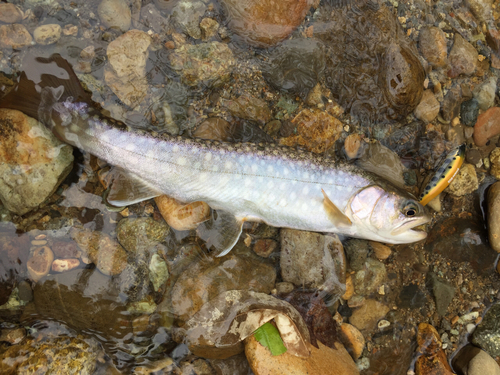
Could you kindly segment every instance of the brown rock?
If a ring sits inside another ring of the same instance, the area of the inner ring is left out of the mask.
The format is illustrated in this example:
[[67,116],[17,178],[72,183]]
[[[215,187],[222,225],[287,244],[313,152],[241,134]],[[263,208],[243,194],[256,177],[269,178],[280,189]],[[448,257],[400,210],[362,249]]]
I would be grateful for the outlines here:
[[381,260],[385,260],[386,259],[391,255],[392,251],[388,246],[384,245],[381,243],[373,241],[369,241],[370,246],[374,252],[375,255],[377,259]]
[[233,115],[241,118],[246,119],[252,120],[258,122],[265,123],[269,121],[272,114],[268,106],[266,101],[254,97],[247,93],[244,93],[236,99],[232,100],[222,99],[221,102],[222,106],[226,107]]
[[489,188],[487,196],[488,211],[487,220],[488,227],[489,241],[491,246],[495,251],[500,252],[500,182],[496,182]]
[[486,35],[486,40],[491,49],[498,54],[499,52],[500,54],[500,31],[493,29],[489,29]]
[[127,265],[127,253],[119,243],[107,235],[103,233],[95,231],[72,229],[70,235],[76,241],[81,250],[85,252],[90,259],[103,274],[112,276],[120,274],[124,270]]
[[67,259],[57,259],[52,262],[52,266],[51,267],[52,271],[59,272],[65,272],[73,269],[79,266],[81,262],[77,259],[73,259],[69,258]]
[[227,121],[221,118],[214,117],[206,120],[201,123],[196,129],[193,133],[193,136],[198,138],[215,140],[222,141],[226,141],[230,140],[231,130],[231,124]]
[[356,133],[357,134],[351,134],[345,139],[344,144],[344,149],[346,154],[349,159],[356,159],[359,155],[360,154],[361,142],[362,139],[361,135]]
[[366,330],[370,330],[375,328],[378,321],[384,317],[389,311],[389,307],[384,304],[372,299],[367,299],[361,307],[353,311],[353,313],[349,320],[349,322],[361,331]]
[[450,184],[446,189],[445,192],[449,193],[456,196],[463,196],[471,193],[477,190],[479,185],[475,168],[472,164],[464,163],[460,169],[458,173]]
[[20,49],[27,46],[31,45],[32,41],[32,37],[24,25],[20,24],[12,24],[10,25],[0,25],[0,48],[5,48]]
[[429,123],[433,121],[437,116],[439,112],[440,108],[440,104],[431,90],[425,90],[423,93],[422,98],[420,102],[416,108],[414,112],[415,116],[420,120]]
[[22,12],[13,4],[9,3],[0,3],[0,22],[8,23],[10,24],[19,22],[22,20],[23,16]]
[[460,75],[460,74],[471,75],[474,73],[477,67],[478,55],[477,50],[458,33],[455,32],[454,43],[449,55],[449,60],[451,68],[448,72],[448,77],[454,78]]
[[420,323],[418,329],[417,338],[417,342],[419,346],[418,353],[422,353],[422,355],[418,357],[415,365],[416,375],[450,375],[454,374],[448,363],[445,352],[441,347],[441,341],[438,333],[434,327],[426,323]]
[[313,1],[309,0],[283,0],[279,1],[267,0],[255,0],[248,2],[244,2],[237,0],[223,0],[222,2],[227,11],[229,21],[228,25],[231,30],[245,40],[247,43],[257,47],[268,47],[273,45],[289,36],[294,29],[302,22]]
[[353,296],[354,292],[354,285],[353,283],[351,274],[348,274],[346,277],[345,287],[346,289],[344,295],[342,295],[342,299],[346,300],[347,302]]
[[500,107],[493,107],[478,116],[475,126],[474,124],[474,143],[478,146],[485,146],[488,140],[489,139],[499,134],[500,134]]
[[419,39],[419,46],[423,56],[432,66],[437,67],[442,67],[446,65],[447,61],[447,44],[446,37],[443,31],[436,27],[432,26],[423,28],[420,32]]
[[71,241],[57,241],[51,244],[51,248],[54,254],[55,258],[67,259],[68,258],[79,258],[81,255],[81,250],[79,250],[78,246],[75,242]]
[[339,137],[343,129],[343,123],[326,112],[316,109],[304,109],[291,121],[297,126],[297,134],[280,140],[281,144],[293,147],[299,145],[304,147],[310,151],[318,153],[323,153],[332,146]]
[[54,259],[54,255],[50,248],[46,246],[38,248],[33,252],[33,256],[29,259],[27,265],[28,271],[32,279],[36,282],[49,273],[52,263]]
[[269,239],[258,239],[257,241],[256,239],[253,249],[253,251],[258,255],[265,258],[268,258],[271,253],[278,248],[278,244],[275,240]]
[[326,374],[358,375],[359,372],[353,360],[341,343],[335,343],[336,350],[328,347],[318,341],[319,350],[309,343],[309,349],[311,353],[310,357],[306,358],[301,358],[285,353],[279,356],[272,356],[268,349],[261,345],[252,335],[245,342],[245,352],[251,368],[255,375],[268,375],[285,374],[289,375]]
[[352,325],[347,323],[343,323],[340,327],[341,335],[340,333],[340,338],[349,353],[350,353],[354,360],[356,360],[360,357],[365,346],[365,340],[362,334],[357,328]]
[[207,220],[210,214],[210,207],[204,202],[199,201],[187,204],[184,204],[176,200],[165,195],[163,195],[155,198],[155,201],[161,214],[170,227],[180,231],[187,230],[196,229],[199,224]]

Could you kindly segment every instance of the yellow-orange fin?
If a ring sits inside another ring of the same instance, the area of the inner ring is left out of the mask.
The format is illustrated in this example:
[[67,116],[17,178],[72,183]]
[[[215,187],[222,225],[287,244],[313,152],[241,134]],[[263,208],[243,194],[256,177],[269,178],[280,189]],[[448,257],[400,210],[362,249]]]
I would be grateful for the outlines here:
[[321,189],[324,197],[324,206],[328,216],[330,220],[334,225],[339,226],[351,226],[352,224],[351,220],[332,202],[327,195],[323,189]]

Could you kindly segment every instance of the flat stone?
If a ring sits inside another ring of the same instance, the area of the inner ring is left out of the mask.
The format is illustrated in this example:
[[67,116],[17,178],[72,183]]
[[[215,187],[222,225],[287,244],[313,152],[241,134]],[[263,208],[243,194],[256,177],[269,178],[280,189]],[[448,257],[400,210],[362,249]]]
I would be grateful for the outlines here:
[[484,111],[488,109],[494,105],[495,101],[495,94],[497,87],[497,77],[491,77],[486,80],[480,85],[474,89],[473,93],[474,97],[477,101],[480,109]]
[[449,61],[451,68],[448,73],[448,76],[452,78],[458,77],[461,74],[468,75],[472,75],[476,71],[478,58],[478,54],[477,50],[458,33],[455,33],[454,42],[453,46],[449,54]]
[[98,14],[101,20],[106,27],[111,28],[116,28],[123,32],[127,31],[130,27],[131,23],[131,11],[126,1],[124,0],[102,0],[98,7]]
[[27,46],[31,46],[33,38],[24,25],[15,23],[8,25],[0,25],[0,48],[5,48],[20,49]]
[[67,259],[55,259],[52,263],[51,270],[57,272],[66,272],[75,268],[79,266],[81,262],[77,259],[73,259],[69,258]]
[[429,27],[425,27],[420,30],[419,39],[419,46],[423,56],[432,66],[437,67],[444,67],[447,62],[447,42],[446,37],[443,31],[436,27],[433,26]]
[[120,243],[129,253],[141,256],[150,252],[159,243],[164,240],[169,232],[170,228],[163,220],[159,221],[154,220],[152,217],[146,217],[142,218],[124,218],[117,224],[116,231],[117,238]]
[[54,259],[54,255],[50,248],[46,246],[35,249],[32,256],[28,261],[27,265],[28,271],[33,281],[37,282],[43,277],[47,275],[50,271],[52,263]]
[[23,16],[22,12],[15,5],[11,3],[0,3],[0,22],[2,22],[10,24],[19,22],[22,20]]
[[456,292],[456,290],[453,286],[441,279],[436,275],[431,275],[431,280],[433,292],[436,304],[436,309],[439,315],[444,316],[447,314],[448,307],[452,300]]
[[496,375],[500,375],[500,367],[493,358],[484,351],[473,345],[469,344],[464,347],[453,357],[452,366],[458,374],[471,375],[483,375],[487,374]]
[[372,299],[369,299],[364,302],[362,306],[354,310],[349,320],[350,325],[351,324],[361,331],[374,329],[376,326],[378,321],[384,317],[390,310],[389,307],[384,304]]
[[56,43],[61,37],[62,29],[60,25],[56,24],[46,24],[38,27],[34,30],[33,35],[36,43],[42,45],[48,45]]
[[415,116],[420,120],[426,123],[430,123],[436,118],[439,113],[440,108],[440,104],[431,90],[424,90],[421,101],[414,111]]
[[489,139],[499,134],[500,134],[500,107],[491,107],[485,112],[478,116],[477,120],[474,126],[474,143],[478,146],[485,146],[488,140]]
[[341,335],[340,334],[341,340],[349,353],[350,353],[354,360],[357,360],[361,355],[365,346],[365,340],[361,332],[357,328],[352,325],[348,323],[342,323],[340,327]]

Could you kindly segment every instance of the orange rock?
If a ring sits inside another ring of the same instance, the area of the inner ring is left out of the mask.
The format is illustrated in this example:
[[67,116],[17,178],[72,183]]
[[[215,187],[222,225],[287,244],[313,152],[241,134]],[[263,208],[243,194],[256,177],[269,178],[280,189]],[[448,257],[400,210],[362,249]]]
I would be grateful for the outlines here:
[[385,260],[386,259],[391,255],[392,251],[389,247],[378,242],[370,241],[369,242],[371,248],[372,248],[377,259],[381,260]]
[[353,360],[341,343],[335,343],[336,350],[323,345],[322,343],[318,341],[319,350],[309,343],[309,349],[311,353],[310,357],[305,358],[297,357],[287,353],[277,356],[272,356],[268,349],[261,345],[252,335],[245,340],[245,353],[251,368],[255,375],[267,375],[284,374],[288,375],[325,374],[359,375],[359,372]]
[[68,259],[57,259],[52,262],[52,271],[59,272],[65,272],[75,268],[79,266],[81,262],[77,259],[66,258]]
[[347,274],[346,277],[346,283],[345,281],[346,290],[344,294],[341,299],[348,300],[353,296],[354,292],[354,287],[351,274]]
[[474,143],[478,146],[483,146],[487,143],[488,139],[497,135],[500,134],[500,107],[491,107],[485,112],[478,116],[476,123],[474,126],[474,135],[473,133]]
[[167,223],[173,228],[177,230],[187,230],[196,229],[199,224],[207,220],[210,214],[210,207],[204,202],[199,201],[188,204],[183,204],[176,200],[165,195],[154,198],[160,212]]
[[54,257],[52,250],[49,247],[46,246],[35,249],[32,257],[28,260],[27,267],[29,273],[33,281],[37,282],[43,277],[49,273]]
[[344,149],[346,154],[349,159],[354,159],[358,157],[359,156],[359,152],[361,145],[361,140],[362,138],[360,134],[350,134],[345,140],[344,145]]
[[360,357],[365,346],[365,340],[362,334],[357,328],[352,325],[347,323],[343,323],[340,327],[341,331],[340,339],[346,348],[349,353],[350,353],[354,360],[356,360]]
[[452,375],[454,373],[448,363],[445,352],[441,347],[441,343],[439,335],[435,328],[431,325],[426,323],[420,323],[418,329],[417,338],[417,342],[419,346],[418,353],[421,354],[418,358],[415,365],[416,375]]

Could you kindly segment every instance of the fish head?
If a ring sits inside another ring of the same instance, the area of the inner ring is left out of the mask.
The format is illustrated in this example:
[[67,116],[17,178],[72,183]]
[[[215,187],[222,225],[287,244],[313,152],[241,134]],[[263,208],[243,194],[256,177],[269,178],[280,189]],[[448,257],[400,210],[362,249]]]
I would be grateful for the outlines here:
[[372,185],[357,192],[351,200],[349,206],[353,224],[356,224],[362,232],[362,237],[372,239],[377,241],[396,244],[416,242],[426,238],[427,233],[414,228],[427,223],[432,220],[423,207],[417,200],[407,193],[381,187],[382,186]]

